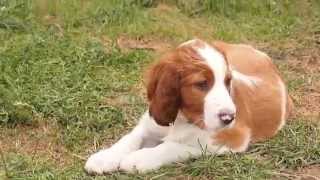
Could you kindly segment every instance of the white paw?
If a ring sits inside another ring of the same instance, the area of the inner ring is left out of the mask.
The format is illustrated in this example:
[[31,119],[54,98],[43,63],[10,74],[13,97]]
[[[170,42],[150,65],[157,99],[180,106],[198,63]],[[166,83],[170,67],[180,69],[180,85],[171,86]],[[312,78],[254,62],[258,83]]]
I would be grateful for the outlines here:
[[118,170],[120,163],[122,159],[125,155],[120,153],[114,152],[108,149],[104,150],[102,150],[90,156],[85,165],[85,169],[88,173],[93,174],[101,174]]
[[141,173],[149,171],[158,169],[163,165],[161,161],[161,157],[157,156],[152,149],[153,148],[145,148],[131,153],[122,160],[120,164],[120,169],[129,172],[134,172],[135,170]]

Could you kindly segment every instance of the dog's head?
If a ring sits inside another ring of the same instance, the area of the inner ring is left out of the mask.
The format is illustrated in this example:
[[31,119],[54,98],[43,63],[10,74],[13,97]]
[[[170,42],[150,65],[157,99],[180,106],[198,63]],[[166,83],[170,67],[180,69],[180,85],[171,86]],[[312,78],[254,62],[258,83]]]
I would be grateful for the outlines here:
[[166,126],[174,122],[179,111],[190,121],[202,128],[209,129],[215,129],[227,126],[233,122],[236,112],[236,107],[230,95],[232,77],[230,68],[222,50],[201,40],[195,39],[182,44],[170,53],[165,56],[156,64],[151,69],[148,76],[147,92],[149,103],[149,113],[159,125]]

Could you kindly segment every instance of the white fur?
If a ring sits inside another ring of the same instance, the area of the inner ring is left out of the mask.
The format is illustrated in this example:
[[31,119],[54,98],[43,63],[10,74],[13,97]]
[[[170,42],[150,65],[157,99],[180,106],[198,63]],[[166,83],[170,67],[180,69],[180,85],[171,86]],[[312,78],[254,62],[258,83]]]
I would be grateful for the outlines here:
[[108,172],[118,170],[120,163],[124,157],[133,152],[141,148],[142,145],[147,144],[155,144],[160,143],[160,140],[168,133],[169,127],[166,127],[157,125],[155,121],[150,117],[147,111],[141,118],[139,124],[128,134],[123,137],[116,143],[111,147],[107,149],[102,150],[90,156],[85,165],[85,169],[90,173],[103,174],[101,173]]
[[176,119],[174,124],[170,129],[168,135],[163,139],[166,143],[166,141],[175,142],[188,145],[194,147],[196,147],[201,150],[204,150],[210,153],[219,154],[220,154],[230,150],[224,146],[223,148],[219,145],[214,145],[212,140],[213,132],[211,131],[201,129],[198,127],[190,123],[188,123],[187,119],[180,113],[179,113]]
[[261,51],[254,48],[253,48],[255,52],[261,56],[267,57],[269,60],[269,56],[265,53]]
[[[126,171],[132,171],[136,169],[141,172],[159,168],[163,165],[178,161],[184,160],[190,157],[200,156],[203,153],[217,153],[219,154],[230,151],[227,147],[219,145],[213,144],[212,137],[212,132],[207,131],[189,123],[183,115],[179,112],[174,124],[168,127],[159,126],[150,115],[147,111],[142,117],[138,125],[128,134],[121,138],[118,142],[108,149],[103,150],[91,156],[86,163],[85,168],[89,173],[95,173],[100,174],[117,170],[119,168]],[[227,68],[222,55],[210,46],[206,44],[205,48],[198,49],[199,54],[204,58],[213,70],[215,78],[215,85],[210,91],[205,99],[205,122],[209,129],[219,127],[220,120],[217,115],[221,109],[230,109],[235,112],[235,107],[227,90],[224,84],[224,78]],[[185,42],[184,45],[196,41],[196,40]],[[145,147],[149,145],[153,145],[156,147]]]
[[178,47],[187,46],[187,45],[195,43],[197,41],[202,41],[198,39],[193,39],[188,41],[187,41],[179,45]]
[[121,160],[127,155],[123,153],[119,153],[111,148],[108,149],[104,150],[102,150],[90,156],[85,165],[85,168],[88,173],[101,174],[108,172],[114,171],[118,170]]
[[225,60],[222,54],[215,49],[211,45],[206,44],[204,48],[197,49],[198,52],[207,63],[212,70],[214,74],[214,84],[212,88],[208,93],[205,98],[204,109],[204,120],[205,124],[208,129],[215,129],[219,128],[223,126],[218,116],[219,113],[226,110],[232,113],[236,113],[236,107],[224,83],[225,76],[228,68]]
[[[141,119],[138,125],[128,134],[119,140],[118,142],[108,149],[103,150],[90,156],[84,168],[90,173],[95,173],[100,174],[117,170],[119,169],[131,172],[135,170],[142,172],[158,169],[162,166],[173,162],[177,162],[185,160],[191,157],[197,157],[204,153],[215,153],[219,154],[230,151],[227,147],[212,144],[211,133],[201,129],[194,125],[187,122],[186,119],[180,112],[175,122],[172,126],[166,127],[158,126],[152,118],[150,117],[148,112],[146,112]],[[140,147],[146,140],[158,142],[160,139],[164,142],[154,147],[147,147],[149,148]]]
[[280,88],[281,94],[281,121],[279,126],[278,129],[279,130],[284,126],[286,121],[285,122],[286,111],[287,97],[286,88],[282,80],[279,77],[278,83]]
[[236,80],[238,80],[242,82],[251,88],[253,88],[257,87],[260,82],[261,82],[263,81],[259,78],[254,76],[249,76],[241,73],[235,70],[232,70],[232,77]]
[[[210,153],[219,154],[232,151],[226,147],[215,143],[212,137],[216,131],[204,130],[188,122],[186,118],[180,113],[178,115],[175,121],[171,126],[165,127],[157,124],[147,111],[142,117],[136,127],[128,134],[123,137],[111,147],[100,151],[90,156],[85,165],[86,172],[100,174],[115,171],[119,169],[131,172],[135,170],[142,172],[157,169],[164,165],[174,162],[182,161],[192,157],[197,157],[205,153]],[[220,121],[217,116],[220,110],[228,110],[235,113],[236,108],[224,84],[225,75],[228,68],[222,54],[206,43],[205,48],[196,49],[208,64],[214,73],[215,83],[213,87],[205,98],[204,111],[204,121],[208,129],[215,129],[221,127]],[[232,71],[235,78],[240,80],[249,86],[254,87],[260,81],[254,77],[247,76],[236,71]],[[251,138],[250,131],[246,136],[245,143],[241,147],[231,150],[234,152],[241,152],[246,150]],[[281,107],[282,109],[282,119],[284,119],[285,113],[285,98],[283,94]],[[179,46],[195,42],[197,40],[191,40]],[[284,83],[280,82],[281,88],[284,89]],[[229,127],[233,126],[234,121],[228,126]]]
[[201,155],[201,149],[184,144],[169,141],[165,141],[165,142],[155,147],[151,148],[144,148],[134,152],[125,157],[121,163],[120,169],[130,172],[136,170],[140,172],[144,172],[158,169],[162,166],[171,163],[185,160],[191,157],[196,157]]

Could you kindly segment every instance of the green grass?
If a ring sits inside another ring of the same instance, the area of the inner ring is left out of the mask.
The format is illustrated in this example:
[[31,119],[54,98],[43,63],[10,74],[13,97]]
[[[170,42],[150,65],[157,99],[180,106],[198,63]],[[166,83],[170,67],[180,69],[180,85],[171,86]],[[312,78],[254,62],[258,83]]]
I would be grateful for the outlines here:
[[[158,176],[161,179],[178,176],[195,178],[196,177],[206,178],[215,177],[218,179],[262,179],[269,178],[280,170],[293,169],[320,163],[320,147],[319,130],[316,126],[299,122],[289,124],[276,138],[267,142],[254,145],[246,154],[233,154],[218,156],[204,156],[196,160],[194,159],[182,164],[177,164],[165,167],[157,171],[141,175],[137,174],[130,175],[118,172],[104,177],[97,177],[97,179],[122,178],[128,178],[147,179]],[[51,163],[50,159],[36,158],[16,153],[8,153],[6,156],[6,168],[9,173],[8,176],[13,179],[25,178],[34,179],[38,178],[65,179],[71,179],[78,178],[82,179],[95,178],[92,176],[88,176],[82,169],[83,163],[75,158],[72,166],[60,167]],[[0,171],[0,176],[5,177],[4,171]]]
[[[263,2],[256,0],[244,1],[222,0],[203,1],[193,0],[187,1],[139,0],[122,1],[50,0],[2,0],[0,4],[0,146],[1,153],[0,168],[0,179],[147,179],[151,178],[162,179],[179,177],[229,179],[267,179],[284,170],[294,171],[299,168],[320,163],[319,124],[307,122],[319,118],[306,115],[300,110],[303,106],[303,96],[310,84],[318,82],[320,77],[315,73],[309,73],[309,68],[291,64],[289,54],[293,51],[297,51],[296,56],[302,57],[303,48],[314,49],[318,48],[314,41],[314,34],[319,31],[320,13],[319,1],[280,1],[268,0]],[[86,175],[83,169],[84,159],[96,148],[100,148],[115,141],[136,124],[138,118],[146,108],[146,104],[142,76],[144,69],[151,63],[157,53],[141,49],[124,50],[118,47],[116,39],[120,36],[133,39],[143,39],[160,40],[175,45],[194,36],[209,40],[218,39],[234,42],[248,42],[270,53],[288,83],[290,92],[295,98],[297,115],[276,138],[252,146],[248,153],[208,157],[204,157],[181,164],[175,164],[150,173],[132,175],[118,172],[108,176],[94,177]]]

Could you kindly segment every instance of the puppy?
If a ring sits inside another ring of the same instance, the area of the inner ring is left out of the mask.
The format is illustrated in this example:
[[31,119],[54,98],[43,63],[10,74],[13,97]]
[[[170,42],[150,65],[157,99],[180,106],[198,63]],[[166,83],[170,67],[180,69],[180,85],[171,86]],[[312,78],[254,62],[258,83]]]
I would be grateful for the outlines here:
[[151,68],[148,79],[147,92],[149,107],[140,120],[137,126],[128,134],[123,137],[111,147],[100,151],[92,155],[85,164],[86,172],[100,174],[115,171],[120,169],[129,172],[136,170],[140,172],[157,169],[164,165],[180,161],[184,161],[192,157],[198,157],[204,153],[219,154],[230,152],[244,152],[251,143],[267,139],[275,135],[284,125],[292,108],[292,104],[287,92],[286,87],[276,68],[269,57],[264,53],[246,45],[230,44],[223,42],[214,42],[210,44],[198,39],[194,39],[184,43],[164,56]]

